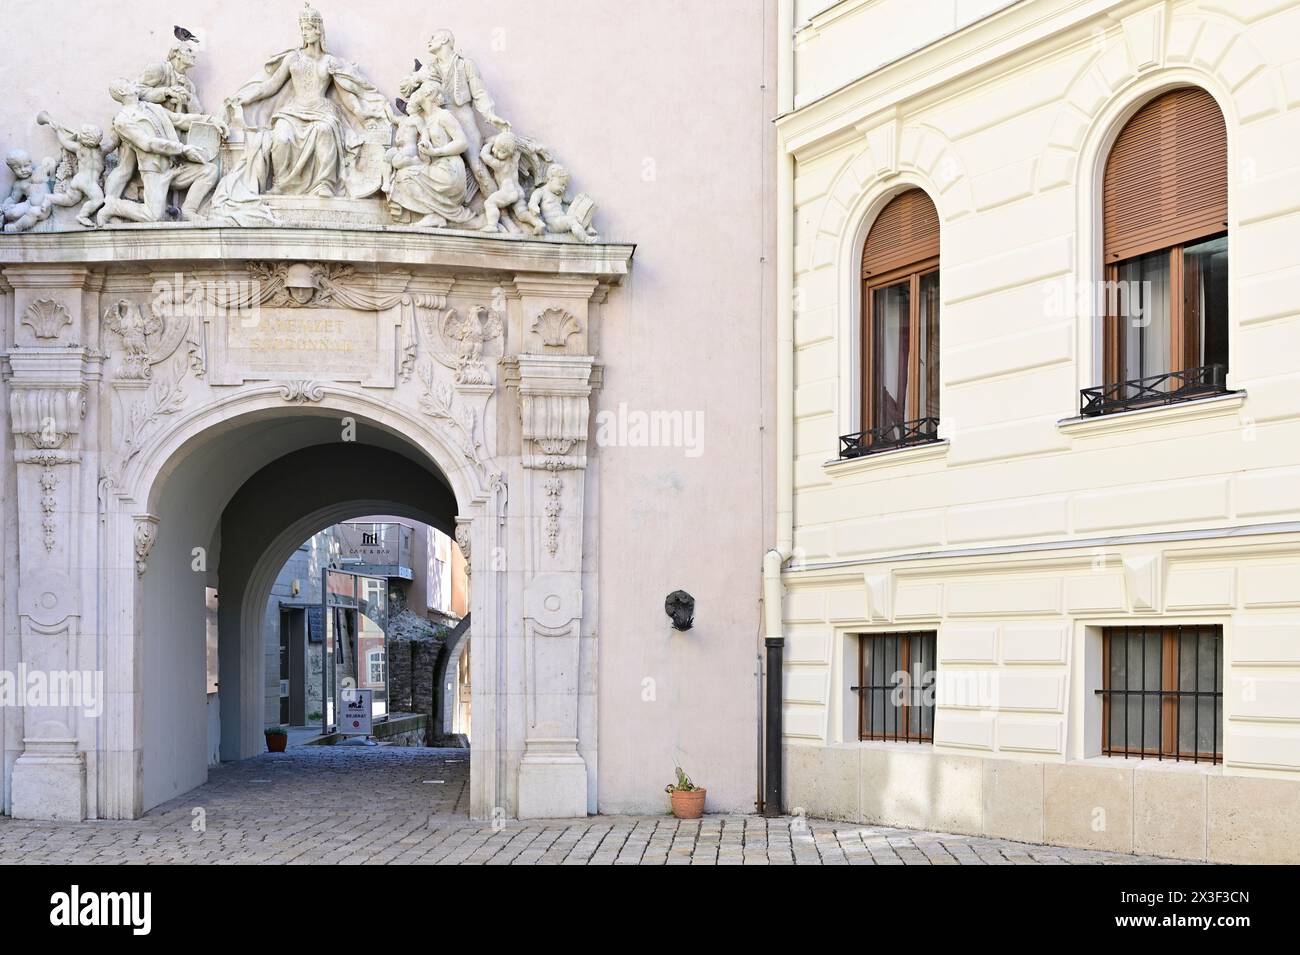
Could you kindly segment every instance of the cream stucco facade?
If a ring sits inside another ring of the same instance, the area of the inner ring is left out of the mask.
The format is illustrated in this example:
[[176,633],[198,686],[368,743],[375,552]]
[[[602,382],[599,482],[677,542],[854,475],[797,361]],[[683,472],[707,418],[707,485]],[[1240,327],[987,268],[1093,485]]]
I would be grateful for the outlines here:
[[[778,529],[782,610],[766,632],[784,637],[785,808],[822,816],[1219,861],[1300,861],[1300,310],[1300,158],[1300,66],[1293,40],[1300,32],[1300,4],[1283,0],[1025,0],[1009,4],[845,0],[830,4],[784,4],[778,159]],[[1203,87],[1223,110],[1229,147],[1229,394],[1187,403],[1081,420],[1079,390],[1100,384],[1101,326],[1077,293],[1101,279],[1101,176],[1108,150],[1126,119],[1158,93],[1177,86]],[[860,262],[867,229],[891,197],[919,186],[940,214],[941,370],[939,442],[841,460],[838,436],[864,430],[860,419]],[[1101,756],[1101,629],[1148,624],[1216,624],[1223,629],[1222,764]],[[936,630],[939,681],[932,743],[858,741],[857,634]],[[942,688],[964,680],[988,689],[958,700]],[[877,31],[883,17],[913,27]]]

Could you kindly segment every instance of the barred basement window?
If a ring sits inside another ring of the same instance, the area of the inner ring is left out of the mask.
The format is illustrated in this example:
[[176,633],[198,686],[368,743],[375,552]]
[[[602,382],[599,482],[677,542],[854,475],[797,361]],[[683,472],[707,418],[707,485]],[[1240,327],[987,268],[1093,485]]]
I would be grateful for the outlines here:
[[936,635],[934,631],[859,635],[859,685],[850,688],[859,695],[859,739],[919,742],[931,742],[933,736]]
[[1096,692],[1102,697],[1103,754],[1147,758],[1222,762],[1222,630],[1216,625],[1159,627],[1106,628],[1103,632],[1103,688]]

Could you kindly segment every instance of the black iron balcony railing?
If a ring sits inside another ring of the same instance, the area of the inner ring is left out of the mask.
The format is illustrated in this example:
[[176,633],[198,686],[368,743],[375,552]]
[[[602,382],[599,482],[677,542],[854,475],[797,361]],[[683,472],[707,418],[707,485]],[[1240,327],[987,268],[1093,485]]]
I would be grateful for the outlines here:
[[1197,398],[1226,393],[1226,367],[1220,363],[1203,366],[1085,389],[1081,390],[1081,416],[1091,417],[1148,407],[1168,405]]
[[916,420],[889,425],[841,436],[840,458],[853,458],[874,452],[934,442],[938,440],[937,432],[939,421],[938,417],[927,417]]

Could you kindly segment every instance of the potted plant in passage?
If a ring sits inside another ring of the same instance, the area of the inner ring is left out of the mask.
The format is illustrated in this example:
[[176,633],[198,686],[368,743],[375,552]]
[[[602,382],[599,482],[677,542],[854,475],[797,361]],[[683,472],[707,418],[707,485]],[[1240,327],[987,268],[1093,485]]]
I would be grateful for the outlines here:
[[672,813],[679,819],[698,819],[702,814],[707,790],[696,786],[679,765],[675,767],[676,781],[665,786],[665,792],[670,795]]
[[265,729],[265,735],[267,746],[269,752],[284,752],[286,748],[288,736],[287,727],[281,726],[273,726]]

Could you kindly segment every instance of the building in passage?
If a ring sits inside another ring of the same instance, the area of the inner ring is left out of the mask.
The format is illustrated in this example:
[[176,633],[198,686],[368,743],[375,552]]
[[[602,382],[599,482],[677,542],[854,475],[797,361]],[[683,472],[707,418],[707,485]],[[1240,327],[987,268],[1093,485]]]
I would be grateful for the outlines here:
[[[387,515],[371,515],[331,526],[307,539],[283,565],[271,590],[262,629],[266,659],[266,724],[329,730],[323,698],[327,615],[345,612],[327,607],[323,599],[323,574],[330,569],[382,582],[384,591],[378,607],[383,643],[366,649],[364,657],[349,665],[368,685],[382,688],[375,702],[375,715],[402,713],[424,716],[418,737],[432,744],[456,733],[468,736],[469,726],[452,728],[461,695],[468,696],[470,685],[457,679],[469,649],[467,565],[455,542],[436,528]],[[354,614],[331,622],[338,634]]]
[[1123,0],[936,3],[930,17],[905,0],[783,4],[778,135],[778,546],[768,561],[769,637],[784,641],[785,806],[821,816],[1216,861],[1300,861],[1300,202],[1299,3]]

